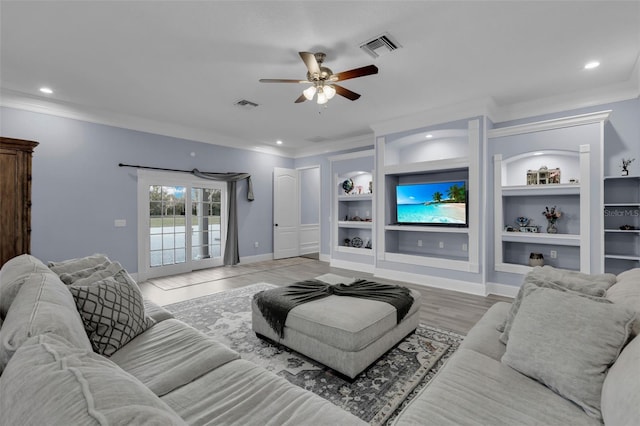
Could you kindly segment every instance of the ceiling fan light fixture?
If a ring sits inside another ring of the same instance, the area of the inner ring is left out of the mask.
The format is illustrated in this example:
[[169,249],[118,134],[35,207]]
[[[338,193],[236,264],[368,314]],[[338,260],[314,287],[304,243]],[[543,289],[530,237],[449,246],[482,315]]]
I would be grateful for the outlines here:
[[324,104],[328,102],[328,98],[326,94],[324,92],[322,88],[320,88],[318,89],[317,98],[317,104],[322,105],[320,104]]
[[314,86],[310,86],[310,87],[304,90],[303,93],[306,99],[308,100],[312,100],[316,92],[316,87]]
[[328,100],[332,99],[335,95],[336,94],[336,90],[333,86],[329,85],[325,85],[323,89],[323,92]]

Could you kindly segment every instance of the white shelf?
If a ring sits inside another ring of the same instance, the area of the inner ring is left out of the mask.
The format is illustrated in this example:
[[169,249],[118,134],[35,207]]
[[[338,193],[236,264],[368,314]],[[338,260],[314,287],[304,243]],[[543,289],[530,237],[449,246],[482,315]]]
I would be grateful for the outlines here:
[[530,243],[539,244],[560,245],[569,246],[580,246],[580,235],[570,234],[559,234],[537,233],[515,232],[503,232],[501,241],[506,242]]
[[623,234],[625,233],[632,234],[636,234],[640,233],[640,231],[639,229],[631,230],[611,229],[605,229],[605,232],[608,233],[619,233]]
[[334,249],[338,252],[354,254],[370,256],[373,256],[373,249],[359,248],[344,246],[338,246]]
[[629,179],[640,179],[640,175],[632,175],[628,176],[606,176],[605,175],[604,180],[611,180],[622,179],[620,180]]
[[371,201],[373,197],[373,194],[369,193],[365,194],[361,194],[345,195],[339,195],[338,198],[339,201]]
[[338,227],[343,228],[347,228],[368,229],[372,229],[373,227],[373,222],[371,221],[339,221],[338,223]]
[[426,161],[406,164],[391,165],[384,167],[384,175],[401,175],[442,171],[464,169],[469,167],[469,157],[459,157],[450,159]]
[[502,186],[502,196],[528,196],[543,195],[547,196],[560,195],[579,195],[580,191],[580,183],[572,184],[557,184],[535,185]]
[[626,260],[635,261],[640,261],[640,256],[633,256],[617,254],[605,254],[605,258],[610,259]]
[[402,225],[387,225],[383,228],[387,231],[400,231],[423,232],[450,233],[455,233],[468,234],[470,229],[466,228],[459,227],[437,226]]
[[607,207],[640,207],[640,203],[630,202],[628,203],[605,203],[604,206]]

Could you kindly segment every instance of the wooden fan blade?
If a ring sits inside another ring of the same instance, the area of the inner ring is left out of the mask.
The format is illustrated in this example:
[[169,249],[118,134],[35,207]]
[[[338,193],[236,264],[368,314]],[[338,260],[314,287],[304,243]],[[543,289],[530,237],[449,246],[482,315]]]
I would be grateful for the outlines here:
[[303,93],[301,96],[296,99],[294,103],[301,103],[306,101],[307,100],[305,96],[304,95]]
[[281,79],[260,79],[259,82],[266,83],[309,83],[309,81],[305,80],[282,79]]
[[335,74],[332,76],[331,80],[336,81],[343,81],[349,79],[361,77],[378,73],[378,68],[374,65],[369,65],[364,67],[354,69],[342,72]]
[[332,85],[335,89],[337,94],[338,94],[344,97],[353,101],[357,100],[361,95],[343,87],[335,84]]
[[311,75],[316,74],[320,74],[320,67],[316,59],[314,54],[309,52],[299,52],[300,56],[304,62],[308,70]]

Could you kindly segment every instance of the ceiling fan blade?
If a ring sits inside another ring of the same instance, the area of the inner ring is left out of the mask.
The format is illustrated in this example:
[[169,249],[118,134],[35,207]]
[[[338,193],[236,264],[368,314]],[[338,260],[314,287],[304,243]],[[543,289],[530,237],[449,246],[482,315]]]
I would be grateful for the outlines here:
[[343,81],[349,79],[361,77],[378,73],[378,68],[374,65],[369,65],[364,67],[354,69],[342,72],[335,74],[332,76],[331,80],[336,81]]
[[309,83],[309,81],[305,80],[282,79],[281,79],[260,79],[259,82],[266,83]]
[[335,84],[332,85],[335,89],[337,94],[338,94],[352,101],[354,101],[361,97],[361,95],[343,87]]
[[309,52],[299,52],[300,56],[304,62],[310,74],[320,74],[320,67],[316,59],[314,54]]
[[294,103],[301,103],[306,101],[307,100],[305,96],[304,95],[303,93],[301,96],[296,99]]

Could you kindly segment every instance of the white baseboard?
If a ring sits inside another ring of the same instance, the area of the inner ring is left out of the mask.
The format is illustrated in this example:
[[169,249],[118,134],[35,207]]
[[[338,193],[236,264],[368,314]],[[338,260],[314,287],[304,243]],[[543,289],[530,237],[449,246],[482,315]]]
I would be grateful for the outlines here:
[[271,260],[273,260],[273,253],[266,253],[268,254],[264,254],[251,256],[240,257],[240,263],[244,263],[245,264],[249,263],[253,263]]
[[334,259],[330,259],[329,263],[331,267],[341,268],[342,269],[347,269],[367,273],[374,273],[374,266],[360,263]]
[[329,263],[330,261],[330,255],[328,254],[324,254],[320,253],[319,256],[319,260],[323,262]]
[[485,288],[483,284],[432,276],[384,269],[374,269],[374,276],[391,280],[402,281],[424,286],[437,288],[484,296],[486,295]]
[[491,294],[508,297],[515,298],[519,290],[519,287],[502,284],[490,282],[486,284],[486,293],[487,295]]

